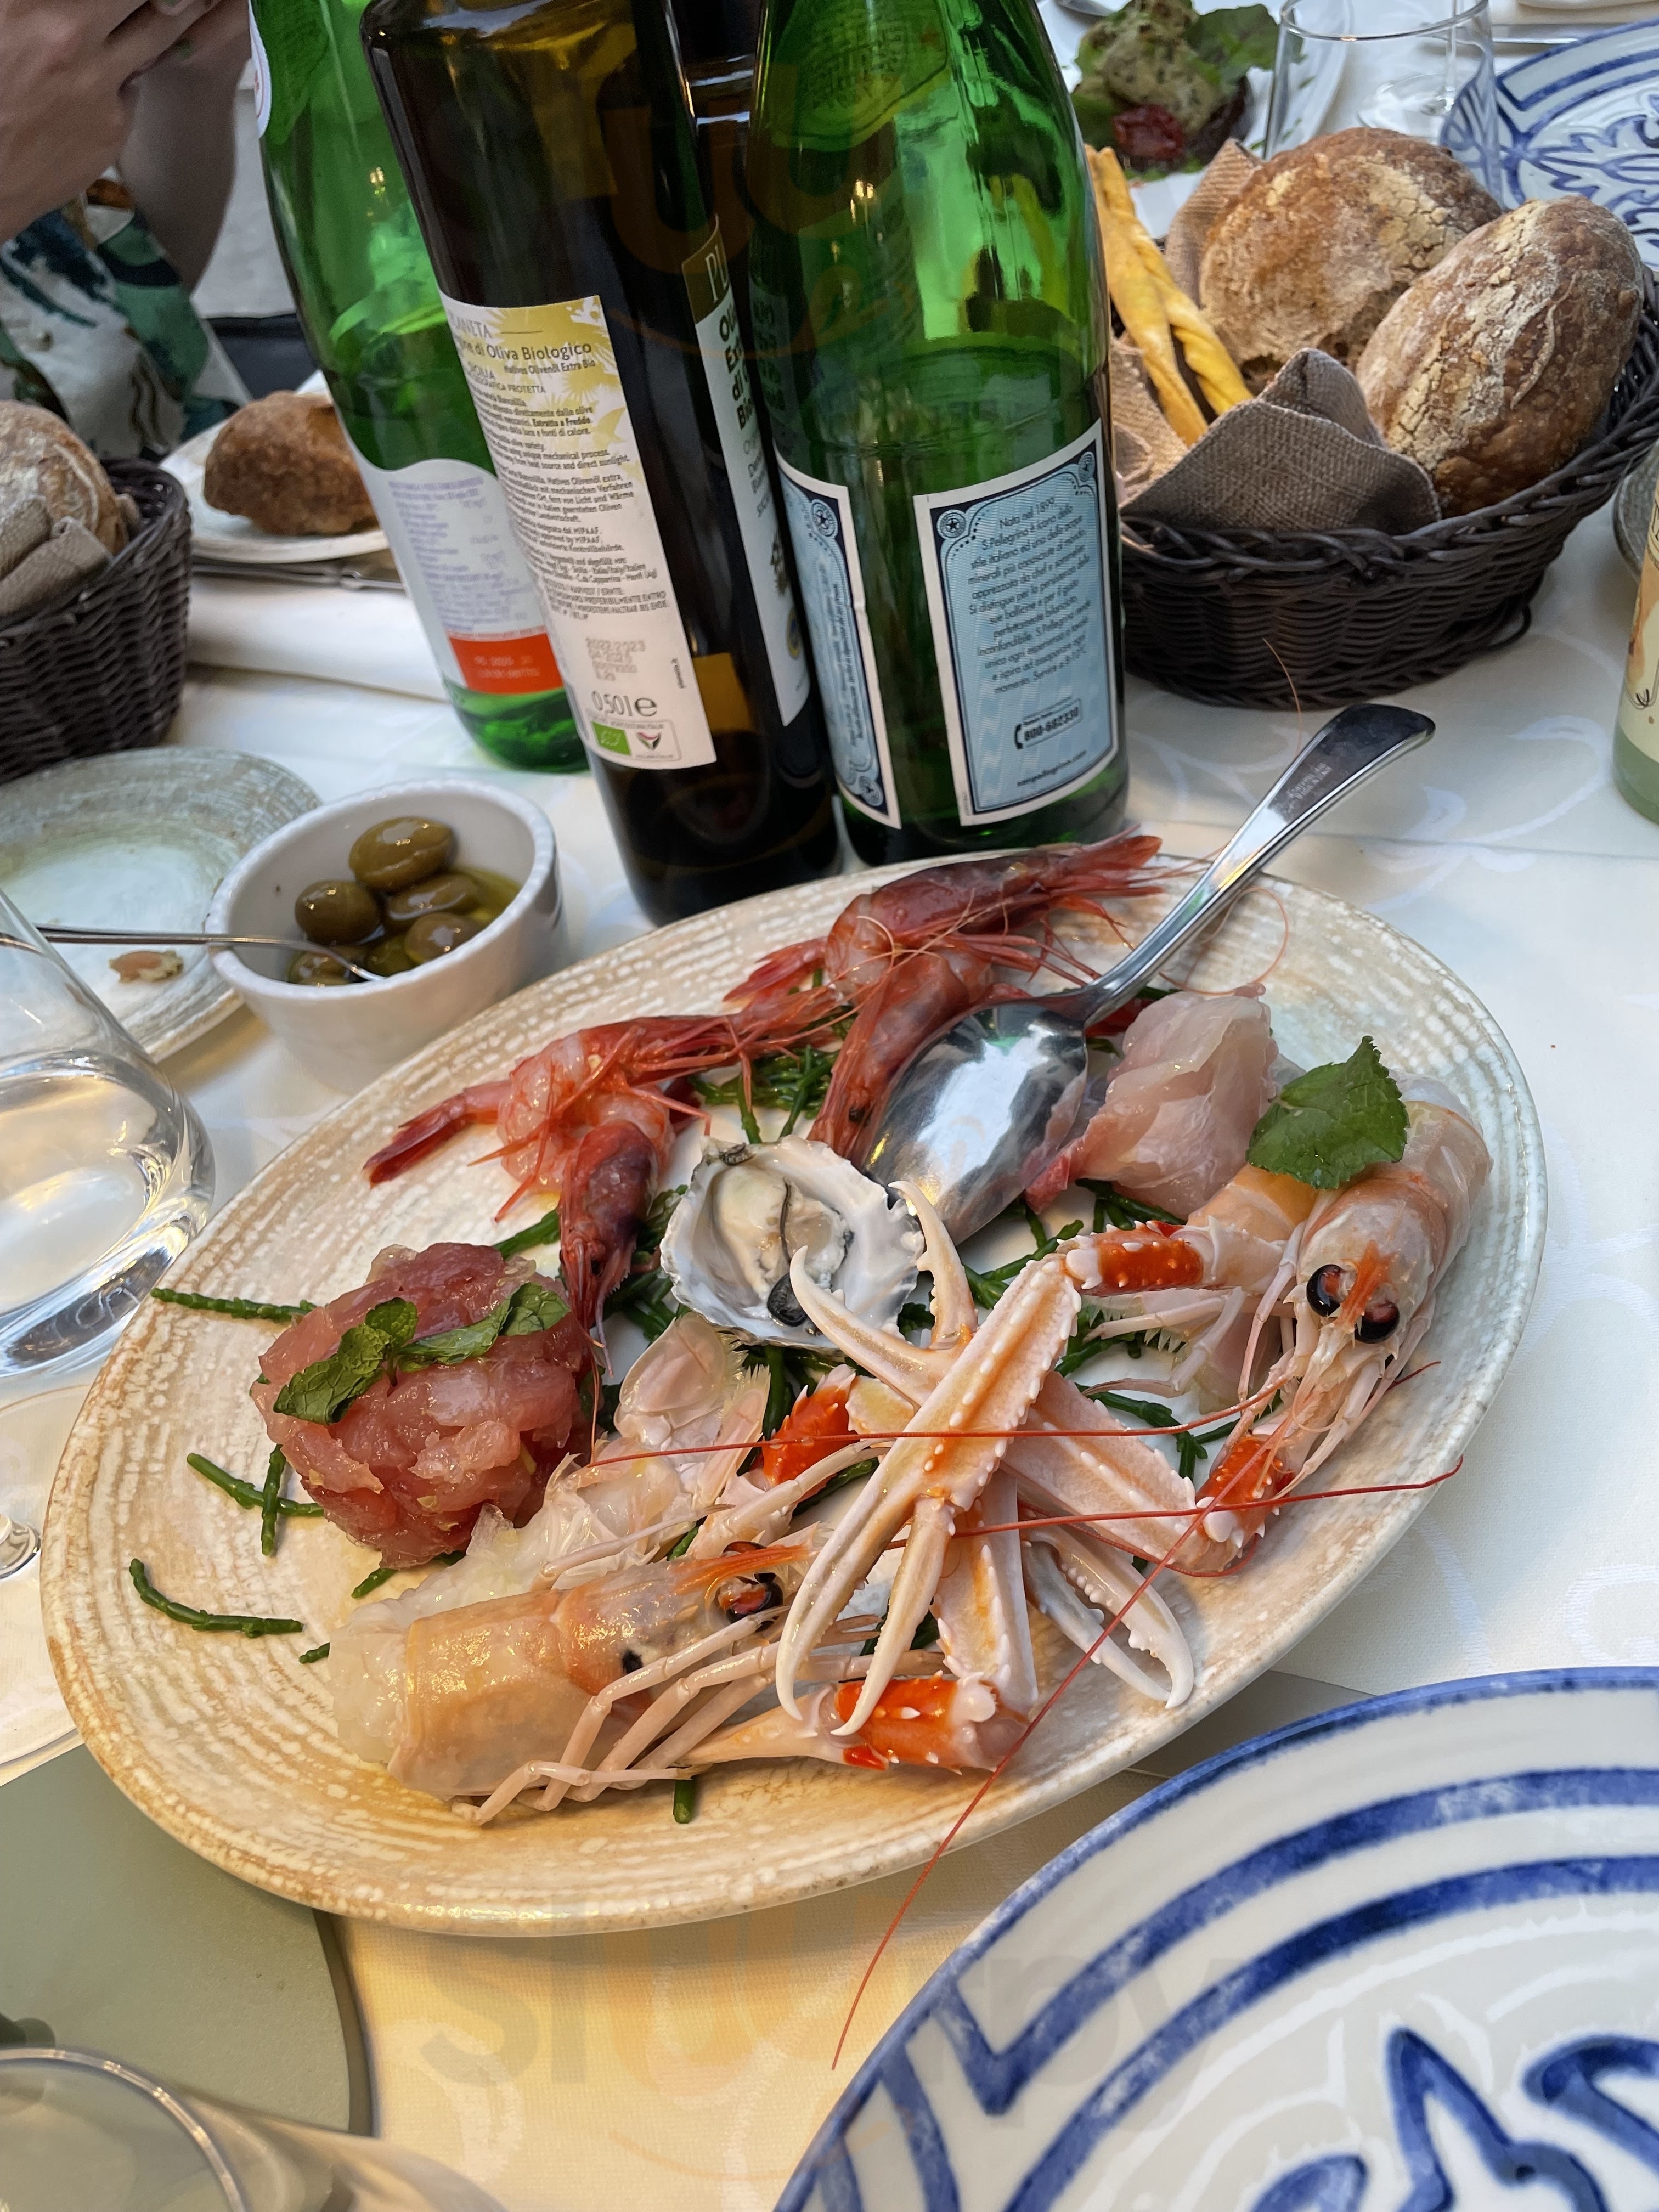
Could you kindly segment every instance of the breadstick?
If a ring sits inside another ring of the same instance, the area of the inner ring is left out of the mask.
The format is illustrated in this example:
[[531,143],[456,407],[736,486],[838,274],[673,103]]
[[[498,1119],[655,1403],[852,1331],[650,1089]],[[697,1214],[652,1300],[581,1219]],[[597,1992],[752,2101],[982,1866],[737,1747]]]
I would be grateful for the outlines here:
[[1144,264],[1131,234],[1110,204],[1102,181],[1103,167],[1092,151],[1088,156],[1094,179],[1110,295],[1126,329],[1139,351],[1170,425],[1188,447],[1196,443],[1206,427],[1201,411],[1183,380],[1175,342],[1155,279]]
[[1177,284],[1161,252],[1136,213],[1130,188],[1115,155],[1108,149],[1091,156],[1099,196],[1114,217],[1129,232],[1139,257],[1154,280],[1164,313],[1206,398],[1217,416],[1249,397],[1248,388],[1209,319]]

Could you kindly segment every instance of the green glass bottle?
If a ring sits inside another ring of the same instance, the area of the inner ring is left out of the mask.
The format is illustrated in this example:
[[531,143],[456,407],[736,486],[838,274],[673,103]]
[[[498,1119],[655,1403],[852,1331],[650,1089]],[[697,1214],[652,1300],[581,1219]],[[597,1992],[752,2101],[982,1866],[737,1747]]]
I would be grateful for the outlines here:
[[369,61],[520,539],[538,583],[595,773],[636,897],[659,921],[825,873],[839,859],[828,757],[720,234],[700,179],[690,101],[665,0],[371,0],[362,21]]
[[501,760],[519,768],[572,771],[586,763],[532,578],[518,546],[364,59],[358,33],[363,0],[254,0],[256,103],[272,217],[299,313],[456,711],[477,744]]
[[814,658],[853,844],[870,861],[1108,834],[1121,819],[1125,792],[1115,511],[1105,382],[1105,293],[1098,239],[1076,121],[1032,0],[767,0],[748,150],[751,296],[762,391],[769,411]]
[[1659,820],[1659,487],[1655,488],[1618,717],[1614,730],[1613,763],[1615,784],[1626,800],[1648,817]]

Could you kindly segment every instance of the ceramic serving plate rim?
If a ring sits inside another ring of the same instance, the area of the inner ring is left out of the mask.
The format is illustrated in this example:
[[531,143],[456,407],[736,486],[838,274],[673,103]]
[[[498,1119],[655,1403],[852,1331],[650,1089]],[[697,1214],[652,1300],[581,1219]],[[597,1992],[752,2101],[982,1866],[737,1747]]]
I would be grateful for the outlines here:
[[[217,830],[225,842],[238,847],[194,927],[202,928],[221,888],[253,849],[319,806],[316,792],[287,764],[262,755],[164,744],[49,764],[0,788],[0,817],[14,795],[27,795],[27,787],[51,777],[60,789],[83,784],[95,788],[102,776],[115,781],[124,775],[186,772],[183,764],[203,770],[201,787],[204,792],[216,776],[252,786],[263,784],[268,802],[294,803],[296,810],[263,829],[251,844]],[[165,1060],[202,1038],[239,1010],[243,998],[209,952],[179,1003],[180,1012],[152,1031],[131,1013],[112,1013],[153,1060]],[[153,988],[164,994],[173,988],[172,981]],[[94,986],[87,985],[101,1005],[106,1004]]]
[[[902,2057],[914,2035],[960,1984],[963,1977],[1030,1913],[1083,1867],[1137,1831],[1192,1802],[1220,1783],[1270,1763],[1285,1750],[1335,1740],[1398,1717],[1450,1707],[1479,1705],[1504,1698],[1625,1689],[1659,1692],[1659,1666],[1582,1666],[1507,1671],[1404,1687],[1297,1720],[1212,1755],[1182,1774],[1168,1778],[1061,1850],[995,1907],[935,1971],[882,2035],[817,2130],[776,2203],[774,2212],[804,2212],[837,2147],[895,2059]],[[1127,1946],[1165,1900],[1160,1893],[1149,1898],[1148,1908],[1115,1936],[1114,1943]]]
[[[653,1844],[650,1863],[667,1893],[627,1904],[538,1891],[535,1903],[446,1899],[404,1869],[408,1895],[342,1875],[314,1845],[305,1850],[239,1829],[214,1806],[198,1807],[169,1777],[150,1746],[125,1729],[95,1663],[88,1661],[100,1598],[73,1564],[73,1531],[88,1522],[100,1477],[100,1443],[121,1431],[121,1392],[128,1372],[168,1309],[152,1308],[127,1331],[88,1395],[61,1460],[45,1528],[41,1590],[51,1657],[67,1704],[85,1741],[125,1793],[180,1841],[237,1875],[319,1909],[425,1930],[499,1936],[597,1932],[724,1917],[849,1887],[923,1862],[960,1811],[953,1796],[921,1820],[895,1819],[872,1841],[791,1851],[786,1870],[742,1869],[743,1879],[660,1873]],[[1194,1724],[1277,1660],[1375,1566],[1428,1503],[1429,1491],[1384,1496],[1313,1594],[1302,1593],[1224,1687],[1212,1676],[1176,1716],[1157,1711],[1126,1755],[1115,1755],[1097,1739],[1039,1776],[1010,1776],[961,1828],[959,1844],[972,1844],[1063,1802]],[[1515,1267],[1494,1331],[1438,1415],[1431,1448],[1449,1468],[1485,1414],[1521,1338],[1541,1264],[1546,1206],[1541,1136],[1527,1085],[1508,1040],[1475,995],[1421,945],[1404,940],[1436,988],[1480,1032],[1486,1075],[1499,1094],[1516,1181]],[[187,1285],[203,1279],[218,1243],[262,1207],[280,1164],[309,1146],[324,1154],[337,1130],[388,1127],[410,1091],[503,1009],[485,1011],[332,1109],[227,1204],[177,1270]],[[1269,878],[1258,893],[1316,931],[1337,922],[1384,957],[1403,941],[1386,922],[1325,893]],[[592,994],[556,1018],[568,1030],[603,1007],[606,967],[624,946],[563,969],[539,989],[587,983]],[[667,952],[678,939],[695,947],[712,918],[704,915],[653,933],[637,944]],[[799,891],[770,895],[720,911],[732,926]],[[860,875],[860,892],[910,872],[900,867]],[[234,1717],[228,1700],[216,1708],[228,1733]]]

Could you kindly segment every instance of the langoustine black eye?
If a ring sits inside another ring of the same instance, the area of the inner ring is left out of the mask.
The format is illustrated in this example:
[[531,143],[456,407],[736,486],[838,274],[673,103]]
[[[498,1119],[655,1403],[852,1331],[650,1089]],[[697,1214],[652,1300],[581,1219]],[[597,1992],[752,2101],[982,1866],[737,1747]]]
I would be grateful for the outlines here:
[[1342,1268],[1335,1263],[1328,1263],[1313,1271],[1305,1287],[1308,1303],[1314,1312],[1322,1318],[1329,1318],[1338,1311],[1345,1295]]
[[1399,1309],[1395,1301],[1385,1295],[1375,1298],[1368,1304],[1355,1328],[1354,1334],[1357,1340],[1363,1343],[1374,1343],[1386,1340],[1397,1328],[1400,1319]]

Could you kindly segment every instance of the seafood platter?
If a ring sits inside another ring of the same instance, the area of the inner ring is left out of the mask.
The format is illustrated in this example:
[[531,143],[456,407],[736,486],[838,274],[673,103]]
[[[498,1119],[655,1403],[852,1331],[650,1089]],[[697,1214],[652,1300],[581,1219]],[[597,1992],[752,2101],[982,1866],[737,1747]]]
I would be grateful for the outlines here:
[[55,1668],[82,1735],[129,1796],[181,1840],[239,1875],[323,1909],[433,1929],[507,1935],[641,1925],[746,1911],[870,1879],[1027,1818],[1141,1759],[1268,1668],[1359,1581],[1456,1468],[1521,1334],[1542,1247],[1544,1186],[1536,1120],[1509,1047],[1478,1001],[1419,947],[1335,899],[1273,880],[1241,898],[1202,951],[1103,1024],[1076,1129],[1021,1202],[957,1251],[921,1189],[866,1173],[862,1142],[918,1043],[975,1005],[1100,973],[1164,911],[1191,872],[1133,834],[1099,844],[808,886],[697,917],[522,991],[385,1077],[296,1142],[219,1216],[122,1340],[70,1440],[47,1526],[43,1601]]

